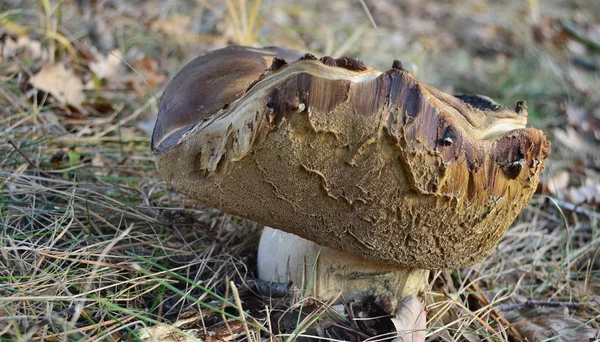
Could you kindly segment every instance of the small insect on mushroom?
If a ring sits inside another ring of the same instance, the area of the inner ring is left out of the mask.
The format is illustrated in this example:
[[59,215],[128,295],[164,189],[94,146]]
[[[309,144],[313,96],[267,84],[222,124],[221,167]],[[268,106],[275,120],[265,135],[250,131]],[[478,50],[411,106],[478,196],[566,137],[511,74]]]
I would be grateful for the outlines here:
[[395,69],[403,71],[406,70],[403,67],[403,66],[402,62],[398,60],[394,60],[392,64],[392,68]]
[[451,146],[453,144],[453,140],[449,137],[446,137],[442,139],[442,146]]
[[526,101],[518,101],[516,104],[514,111],[520,115],[520,116],[524,116],[527,117],[528,115]]

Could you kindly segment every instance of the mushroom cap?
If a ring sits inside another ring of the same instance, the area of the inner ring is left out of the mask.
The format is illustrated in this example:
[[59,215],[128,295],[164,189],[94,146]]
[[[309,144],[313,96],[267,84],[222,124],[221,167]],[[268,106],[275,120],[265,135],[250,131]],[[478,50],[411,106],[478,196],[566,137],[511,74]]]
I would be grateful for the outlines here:
[[195,59],[186,65],[171,82],[162,95],[159,107],[159,113],[152,137],[152,149],[156,153],[177,143],[181,136],[199,122],[232,103],[244,94],[249,86],[271,65],[274,57],[279,57],[284,59],[295,60],[302,56],[301,52],[274,47],[259,49],[233,46],[207,53]]
[[232,214],[292,233],[325,246],[377,262],[428,269],[467,266],[490,254],[504,233],[533,195],[551,146],[542,131],[526,127],[527,118],[484,97],[471,95],[452,96],[416,80],[396,62],[385,72],[373,69],[352,58],[317,58],[287,50],[272,48],[263,49],[232,47],[205,54],[187,65],[168,86],[162,98],[152,144],[159,174],[172,187],[188,196]]

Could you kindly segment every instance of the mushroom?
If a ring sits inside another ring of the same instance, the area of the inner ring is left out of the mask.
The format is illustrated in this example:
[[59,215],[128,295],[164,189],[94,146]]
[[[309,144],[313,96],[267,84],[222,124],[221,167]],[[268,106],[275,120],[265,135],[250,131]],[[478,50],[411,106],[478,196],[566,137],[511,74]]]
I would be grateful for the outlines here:
[[221,210],[265,225],[258,252],[258,270],[260,279],[276,282],[293,281],[316,297],[327,299],[341,291],[345,299],[377,298],[390,313],[394,311],[403,297],[415,294],[426,285],[428,270],[460,267],[474,264],[491,253],[504,233],[535,192],[550,146],[543,131],[526,127],[527,114],[516,112],[478,95],[449,95],[418,81],[396,61],[384,73],[366,66],[356,59],[323,57],[277,48],[229,47],[202,55],[183,68],[166,89],[162,97],[152,143],[159,174],[170,186],[184,194]]

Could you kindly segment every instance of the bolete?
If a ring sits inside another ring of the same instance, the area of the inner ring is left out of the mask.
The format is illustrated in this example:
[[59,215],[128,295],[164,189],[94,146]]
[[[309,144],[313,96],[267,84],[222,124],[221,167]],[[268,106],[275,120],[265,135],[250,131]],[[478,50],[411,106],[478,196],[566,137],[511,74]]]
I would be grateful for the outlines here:
[[258,253],[258,270],[260,279],[277,282],[292,281],[315,296],[326,299],[341,291],[346,299],[379,298],[387,310],[393,311],[401,297],[418,292],[426,282],[427,270],[471,265],[490,254],[504,233],[533,195],[551,146],[541,130],[526,127],[527,117],[482,96],[472,95],[452,96],[418,81],[396,61],[385,72],[378,71],[353,58],[317,58],[312,55],[278,48],[229,47],[202,55],[184,67],[168,86],[162,97],[152,143],[159,175],[175,190],[225,212],[252,220],[272,228],[264,228]]

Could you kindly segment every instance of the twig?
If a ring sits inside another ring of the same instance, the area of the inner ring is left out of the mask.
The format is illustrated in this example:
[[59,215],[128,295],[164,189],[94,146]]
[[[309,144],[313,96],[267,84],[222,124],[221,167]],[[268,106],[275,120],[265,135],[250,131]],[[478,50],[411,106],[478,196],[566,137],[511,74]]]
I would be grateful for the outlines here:
[[273,336],[271,318],[270,316],[271,314],[269,310],[269,306],[265,304],[266,322],[267,328],[269,331],[270,332],[269,337],[269,342],[273,342],[274,341]]
[[500,337],[500,333],[492,327],[483,319],[473,312],[463,304],[458,301],[452,297],[448,296],[457,307],[461,309],[466,313],[469,315],[483,326],[491,336],[495,336]]
[[73,262],[77,263],[93,265],[99,267],[105,267],[119,269],[128,271],[133,272],[138,272],[134,268],[127,266],[117,264],[102,262],[91,260],[78,259],[66,257],[61,256],[48,253],[41,251],[37,251],[37,253],[45,257]]
[[377,29],[378,27],[370,10],[364,0],[360,0],[361,5],[369,20],[373,28]]
[[495,308],[491,304],[487,297],[477,283],[473,282],[470,285],[475,292],[471,294],[474,298],[480,302],[484,307],[490,307],[490,315],[496,319],[501,325],[506,326],[511,333],[517,341],[525,341],[525,340],[518,330]]
[[246,320],[245,314],[242,306],[240,297],[237,288],[232,280],[231,282],[230,280],[230,285],[239,314],[241,320],[247,337],[248,342],[253,342],[254,340],[253,336],[251,334],[247,323]]
[[41,175],[48,178],[52,178],[52,176],[39,168],[36,164],[31,161],[20,149],[12,140],[8,140],[8,143],[12,145],[16,152],[20,154],[25,160],[28,164],[38,171],[39,171]]
[[600,65],[589,59],[587,59],[583,57],[578,56],[574,56],[570,58],[570,60],[573,64],[588,71],[590,71],[594,72],[600,70]]
[[578,31],[573,23],[566,21],[561,21],[560,23],[563,29],[570,37],[579,42],[583,44],[587,47],[600,53],[600,42],[594,40],[586,36],[582,33]]
[[558,206],[577,213],[586,215],[590,217],[591,218],[600,218],[600,213],[598,213],[592,210],[586,208],[581,205],[576,204],[562,200],[552,196],[542,196],[549,199],[553,202]]
[[570,309],[579,310],[583,306],[581,303],[567,302],[540,301],[529,300],[524,303],[510,304],[501,305],[496,308],[499,310],[504,311],[508,311],[518,309],[538,307],[566,307]]

